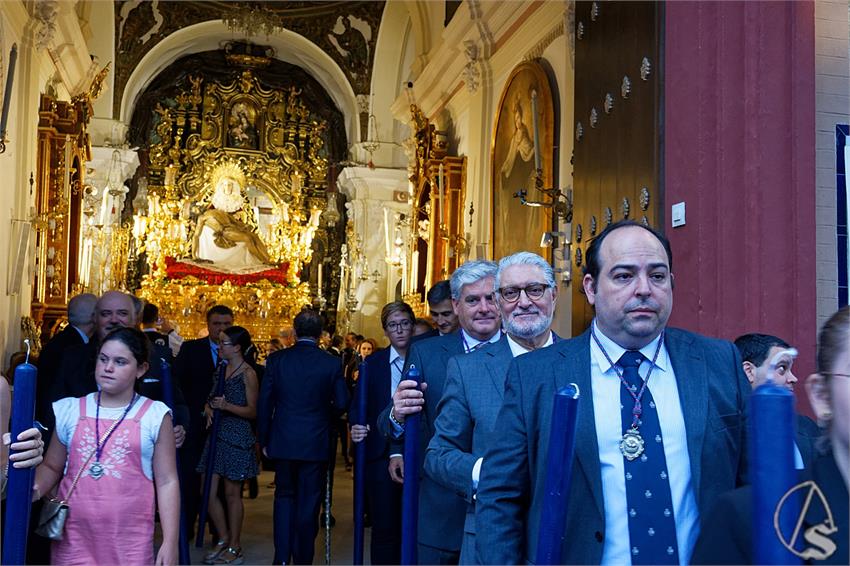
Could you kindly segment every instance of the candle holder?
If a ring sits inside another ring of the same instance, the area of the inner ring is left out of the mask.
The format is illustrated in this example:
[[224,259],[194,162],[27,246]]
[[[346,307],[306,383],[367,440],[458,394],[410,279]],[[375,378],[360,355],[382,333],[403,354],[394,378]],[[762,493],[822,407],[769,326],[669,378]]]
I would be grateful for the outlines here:
[[544,200],[535,201],[527,199],[528,193],[527,189],[521,189],[513,194],[514,198],[518,198],[523,206],[536,207],[552,208],[555,214],[559,217],[563,218],[566,223],[571,223],[573,215],[573,206],[571,189],[545,188],[542,185],[542,181],[538,170],[538,175],[535,181],[535,189],[543,193]]

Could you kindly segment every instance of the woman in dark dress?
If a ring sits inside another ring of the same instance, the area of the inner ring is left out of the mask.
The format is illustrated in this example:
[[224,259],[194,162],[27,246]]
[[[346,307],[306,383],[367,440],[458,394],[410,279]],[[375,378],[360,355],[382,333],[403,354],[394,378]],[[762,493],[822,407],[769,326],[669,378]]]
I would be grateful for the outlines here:
[[[211,397],[205,409],[209,426],[214,408],[221,410],[221,418],[214,458],[212,484],[210,492],[209,515],[220,537],[219,541],[204,558],[204,564],[241,564],[243,559],[240,541],[244,510],[241,495],[243,481],[258,475],[259,470],[254,446],[256,442],[251,420],[255,419],[259,386],[256,372],[248,359],[253,348],[248,330],[234,325],[221,333],[219,356],[227,361],[224,396]],[[222,504],[217,496],[219,478],[223,479],[227,511],[226,518]],[[209,438],[196,471],[205,473]]]
[[[812,494],[804,511],[794,553],[807,564],[848,564],[850,541],[848,526],[848,494],[850,490],[850,307],[844,307],[834,314],[823,327],[819,336],[817,359],[818,372],[809,376],[805,384],[808,397],[819,423],[827,432],[809,469],[802,472],[799,482],[812,481],[817,489],[809,488],[806,495]],[[702,522],[702,530],[692,558],[692,564],[753,564],[752,509],[752,489],[748,486],[723,494]]]

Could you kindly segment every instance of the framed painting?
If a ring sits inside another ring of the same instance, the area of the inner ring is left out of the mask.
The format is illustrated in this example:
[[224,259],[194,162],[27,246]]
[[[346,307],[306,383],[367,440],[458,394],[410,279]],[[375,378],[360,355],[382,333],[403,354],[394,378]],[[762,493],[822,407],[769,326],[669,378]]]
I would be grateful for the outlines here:
[[[521,251],[537,252],[551,261],[551,249],[540,249],[541,238],[544,232],[551,230],[552,220],[552,208],[523,204],[519,196],[522,190],[527,201],[532,204],[549,201],[536,186],[537,168],[535,162],[539,159],[543,188],[551,188],[553,183],[555,118],[553,99],[548,77],[543,67],[538,62],[524,62],[513,70],[504,87],[496,115],[491,154],[491,175],[493,212],[491,238],[493,245],[493,260]],[[532,100],[536,95],[536,104]],[[536,105],[536,116],[533,111]]]

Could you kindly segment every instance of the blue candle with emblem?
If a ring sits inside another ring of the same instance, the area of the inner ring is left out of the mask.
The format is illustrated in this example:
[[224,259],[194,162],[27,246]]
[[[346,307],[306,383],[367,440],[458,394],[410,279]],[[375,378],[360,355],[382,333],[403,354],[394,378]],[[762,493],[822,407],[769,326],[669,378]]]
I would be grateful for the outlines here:
[[[355,445],[354,480],[354,544],[352,564],[361,566],[364,562],[365,530],[364,520],[366,449],[366,439]],[[367,366],[364,360],[359,366],[359,376],[357,382],[357,420],[351,424],[367,425],[368,375]]]
[[[780,510],[779,503],[797,482],[797,473],[794,463],[794,428],[795,418],[793,393],[770,379],[754,390],[750,400],[750,425],[749,436],[750,476],[753,500],[752,529],[753,559],[755,564],[797,564],[801,561],[786,548],[779,535],[788,541],[792,538],[798,513],[793,512],[794,498],[789,498]],[[772,361],[767,375],[773,376],[778,362],[783,355],[797,355],[794,349],[778,353]]]
[[[4,529],[3,564],[25,564],[33,485],[35,468],[17,469],[9,462],[6,507],[6,519]],[[28,362],[29,356],[28,350],[27,362],[17,366],[14,375],[14,386],[10,433],[12,442],[16,442],[18,434],[33,427],[35,408],[37,373],[36,367]],[[27,345],[29,351],[29,341]]]
[[537,564],[561,564],[571,480],[572,466],[575,448],[575,436],[579,394],[579,390],[577,384],[571,384],[555,393],[548,447],[547,468],[545,480],[545,498],[542,505],[537,548]]
[[[417,564],[417,549],[419,477],[419,439],[420,413],[407,416],[405,420],[404,445],[404,478],[402,500],[402,531],[401,564],[406,565]],[[419,369],[411,365],[405,378],[421,384],[421,375]]]

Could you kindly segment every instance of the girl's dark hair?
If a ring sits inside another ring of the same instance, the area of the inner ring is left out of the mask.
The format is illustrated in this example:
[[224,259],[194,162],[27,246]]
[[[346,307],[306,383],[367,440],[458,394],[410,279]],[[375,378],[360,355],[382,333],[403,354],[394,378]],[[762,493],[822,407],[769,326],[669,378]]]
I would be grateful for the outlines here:
[[120,342],[127,347],[138,364],[138,366],[148,362],[149,356],[149,342],[145,334],[136,328],[128,327],[123,327],[110,332],[104,339],[100,346],[99,352],[107,342],[116,341]]
[[248,364],[253,366],[257,355],[257,350],[254,346],[249,331],[243,327],[239,326],[231,326],[223,331],[234,345],[240,346],[240,350],[243,357]]

